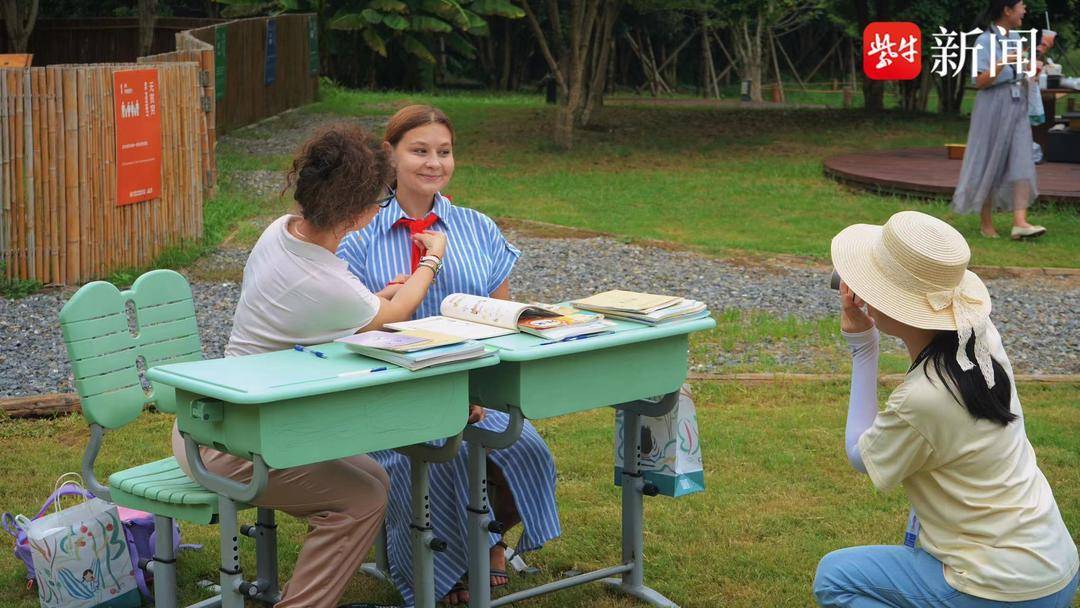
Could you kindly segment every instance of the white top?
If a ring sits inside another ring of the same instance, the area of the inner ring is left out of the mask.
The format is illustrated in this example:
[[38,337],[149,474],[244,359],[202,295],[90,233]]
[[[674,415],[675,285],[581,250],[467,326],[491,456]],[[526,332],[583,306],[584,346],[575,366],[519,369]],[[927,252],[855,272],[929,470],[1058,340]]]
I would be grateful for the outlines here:
[[[975,420],[963,405],[956,402],[931,367],[929,378],[922,364],[911,371],[859,439],[855,456],[860,461],[876,487],[884,492],[902,484],[922,526],[918,544],[944,564],[944,578],[955,590],[990,600],[1013,602],[1040,598],[1065,588],[1077,573],[1079,564],[1077,549],[1064,524],[1048,482],[1036,464],[1035,453],[1026,436],[1023,414],[1016,390],[1012,369],[996,329],[990,324],[987,336],[993,358],[1003,365],[1012,385],[1010,410],[1019,417],[1006,426],[985,419]],[[876,328],[859,334],[844,334],[855,350],[878,340]],[[877,375],[865,357],[854,360],[853,378]],[[874,380],[862,377],[860,387]]]
[[290,348],[296,344],[311,345],[323,343],[354,333],[368,324],[376,315],[381,301],[348,270],[347,263],[328,250],[295,237],[287,230],[288,222],[299,216],[286,215],[277,219],[265,230],[252,250],[245,266],[242,287],[225,356],[240,356]]

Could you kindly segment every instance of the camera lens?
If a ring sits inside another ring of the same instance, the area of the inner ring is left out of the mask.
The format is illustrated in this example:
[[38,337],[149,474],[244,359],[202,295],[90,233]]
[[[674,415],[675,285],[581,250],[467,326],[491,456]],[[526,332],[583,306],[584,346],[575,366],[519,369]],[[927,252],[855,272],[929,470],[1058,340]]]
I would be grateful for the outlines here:
[[839,290],[839,286],[841,281],[841,278],[837,271],[834,269],[831,275],[829,285],[831,289],[835,290]]

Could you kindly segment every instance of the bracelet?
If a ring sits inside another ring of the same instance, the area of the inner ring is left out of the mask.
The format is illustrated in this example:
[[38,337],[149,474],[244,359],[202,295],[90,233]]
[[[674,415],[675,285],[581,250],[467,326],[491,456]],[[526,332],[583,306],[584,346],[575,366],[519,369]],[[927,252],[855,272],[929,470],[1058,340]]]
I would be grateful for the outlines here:
[[418,267],[424,267],[430,269],[433,273],[433,275],[437,276],[441,270],[441,265],[433,263],[429,261],[423,261],[419,263]]
[[437,256],[431,255],[424,255],[420,260],[419,264],[428,264],[432,265],[432,269],[437,273],[441,270],[442,265],[442,261]]

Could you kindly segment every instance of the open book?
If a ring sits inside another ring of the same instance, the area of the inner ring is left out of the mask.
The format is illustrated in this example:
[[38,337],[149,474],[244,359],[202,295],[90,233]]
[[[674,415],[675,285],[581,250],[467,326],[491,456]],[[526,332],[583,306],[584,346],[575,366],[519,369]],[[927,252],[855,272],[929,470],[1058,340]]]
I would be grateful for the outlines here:
[[441,315],[408,321],[386,324],[385,328],[400,330],[422,330],[452,335],[465,339],[477,340],[516,333],[520,331],[553,340],[608,331],[612,325],[599,314],[544,304],[527,304],[467,294],[456,293],[445,297],[440,307]]

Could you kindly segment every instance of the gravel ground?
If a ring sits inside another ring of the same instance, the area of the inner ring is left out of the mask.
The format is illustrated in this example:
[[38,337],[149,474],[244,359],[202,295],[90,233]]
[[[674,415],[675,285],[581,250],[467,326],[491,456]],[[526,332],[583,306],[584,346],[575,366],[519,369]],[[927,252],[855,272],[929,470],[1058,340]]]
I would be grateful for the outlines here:
[[[613,288],[680,294],[705,301],[714,312],[727,309],[758,310],[810,320],[835,314],[835,295],[826,287],[828,270],[808,268],[778,268],[737,264],[690,253],[630,245],[606,238],[539,238],[510,234],[512,241],[525,252],[512,277],[515,300],[557,301]],[[1017,279],[988,280],[994,301],[994,318],[1005,339],[1008,351],[1018,373],[1080,373],[1080,320],[1075,302],[1080,301],[1080,285],[1075,281],[1041,281],[1036,285]],[[15,301],[0,299],[0,397],[74,391],[56,318],[64,298],[54,291]],[[237,283],[196,282],[193,286],[205,357],[219,357],[223,352],[240,287]],[[778,363],[799,368],[815,355],[803,347],[771,341],[760,346]],[[242,266],[247,252],[225,249],[203,260],[213,266]],[[698,371],[718,371],[732,363],[721,353],[712,360],[699,362]]]
[[219,181],[219,185],[227,185],[246,192],[259,199],[264,199],[280,195],[284,189],[286,178],[285,170],[246,170],[244,171],[231,171],[223,173]]
[[294,154],[305,141],[323,126],[334,123],[350,122],[359,124],[370,132],[377,134],[383,133],[388,117],[342,117],[330,115],[300,112],[289,112],[272,119],[231,132],[219,138],[218,145],[238,149],[251,154],[265,156]]

